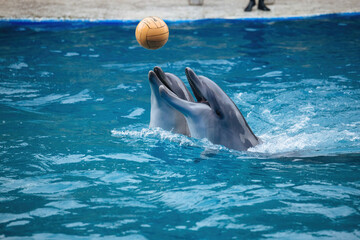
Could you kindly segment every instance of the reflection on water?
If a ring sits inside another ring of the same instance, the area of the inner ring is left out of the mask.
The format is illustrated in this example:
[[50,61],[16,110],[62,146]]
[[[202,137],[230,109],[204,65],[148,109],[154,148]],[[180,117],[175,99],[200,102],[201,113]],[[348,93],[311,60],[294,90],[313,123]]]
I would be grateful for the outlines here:
[[[270,22],[251,22],[243,21],[170,24],[170,39],[165,47],[154,52],[139,48],[133,33],[136,25],[85,23],[0,23],[0,194],[0,237],[35,239],[200,239],[312,239],[316,238],[337,239],[358,239],[360,186],[359,169],[360,130],[359,107],[360,85],[358,40],[360,36],[358,16],[328,19]],[[156,65],[177,75],[187,83],[184,71],[186,66],[216,81],[233,100],[263,143],[244,153],[210,143],[207,139],[195,139],[158,129],[148,129],[150,110],[150,92],[146,73]]]

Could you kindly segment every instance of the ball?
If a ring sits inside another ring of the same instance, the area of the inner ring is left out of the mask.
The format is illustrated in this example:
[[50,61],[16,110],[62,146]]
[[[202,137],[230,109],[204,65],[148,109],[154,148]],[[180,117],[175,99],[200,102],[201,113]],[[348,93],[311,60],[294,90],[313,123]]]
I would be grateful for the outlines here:
[[161,18],[157,17],[146,17],[137,25],[135,33],[136,38],[139,44],[145,48],[153,50],[158,49],[165,45],[168,39],[169,35],[169,31],[168,27],[164,21]]

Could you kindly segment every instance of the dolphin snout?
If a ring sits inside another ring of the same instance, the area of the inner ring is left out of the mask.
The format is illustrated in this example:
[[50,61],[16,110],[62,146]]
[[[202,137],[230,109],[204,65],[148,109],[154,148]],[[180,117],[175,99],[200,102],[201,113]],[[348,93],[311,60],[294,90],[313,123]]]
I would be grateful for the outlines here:
[[194,81],[195,79],[195,81],[198,80],[198,76],[196,74],[191,68],[187,67],[186,66],[185,72],[187,79],[190,80]]
[[154,66],[154,71],[158,78],[162,81],[164,81],[166,78],[164,71],[159,67],[157,65],[155,68]]
[[204,89],[203,85],[201,81],[194,71],[190,68],[188,66],[185,70],[186,76],[193,92],[195,97],[199,103],[204,103],[208,104],[207,100],[204,95],[203,93]]
[[151,70],[150,70],[148,74],[149,82],[152,84],[157,85],[161,85],[157,83],[159,83],[159,82],[158,78],[155,72]]

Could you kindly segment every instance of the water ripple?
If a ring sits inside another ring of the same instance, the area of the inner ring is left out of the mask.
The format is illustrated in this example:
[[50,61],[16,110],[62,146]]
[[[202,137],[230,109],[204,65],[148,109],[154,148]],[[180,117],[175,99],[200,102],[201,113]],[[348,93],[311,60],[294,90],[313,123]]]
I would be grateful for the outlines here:
[[[0,23],[0,194],[0,238],[13,239],[232,239],[359,239],[360,183],[359,171],[360,127],[359,112],[360,100],[358,39],[360,39],[360,20],[351,17],[271,22],[235,21],[206,21],[172,24],[172,40],[163,48],[157,51],[147,51],[139,46],[133,36],[135,24],[73,22],[4,22]],[[195,139],[157,128],[149,129],[150,92],[147,73],[156,65],[179,76],[189,88],[184,71],[185,66],[215,81],[234,101],[255,133],[262,139],[263,143],[243,153],[210,143],[207,139]]]
[[296,240],[305,239],[311,240],[320,239],[359,239],[360,237],[360,232],[356,230],[357,231],[350,232],[342,231],[322,230],[324,231],[312,232],[299,232],[287,231],[279,232],[271,234],[264,234],[264,236],[268,239],[292,239]]
[[303,185],[294,187],[294,189],[298,189],[309,193],[314,194],[325,197],[337,199],[345,199],[349,198],[353,196],[359,197],[360,195],[360,190],[351,187],[330,185],[317,185],[313,184],[315,185]]
[[296,203],[282,202],[287,205],[289,206],[287,207],[277,209],[265,210],[266,212],[270,213],[274,213],[286,215],[294,213],[306,215],[307,214],[313,215],[316,214],[322,215],[328,218],[332,219],[348,217],[349,216],[356,213],[356,210],[347,206],[329,207],[327,207],[321,204],[303,203]]

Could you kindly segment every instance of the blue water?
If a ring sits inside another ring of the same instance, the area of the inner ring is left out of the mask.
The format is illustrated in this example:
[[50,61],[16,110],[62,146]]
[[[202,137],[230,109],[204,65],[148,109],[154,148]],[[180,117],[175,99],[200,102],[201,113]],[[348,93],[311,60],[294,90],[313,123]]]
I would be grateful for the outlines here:
[[[229,21],[213,20],[196,22],[170,23],[170,39],[163,49],[153,51],[145,50],[138,45],[134,36],[135,23],[39,22],[0,22],[0,238],[19,239],[313,239],[360,239],[360,18],[356,16],[276,21]],[[150,93],[147,74],[156,65],[181,77],[187,83],[183,69],[189,67],[215,81],[233,100],[242,112],[252,129],[265,142],[247,152],[239,152],[215,145],[204,139],[194,139],[157,129],[148,129],[150,117]]]

